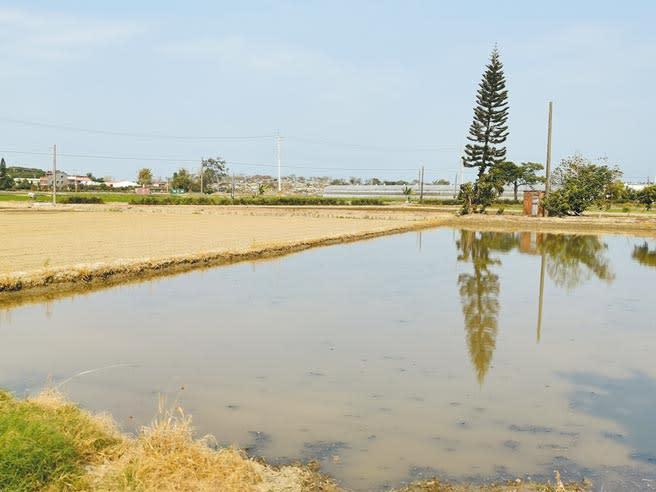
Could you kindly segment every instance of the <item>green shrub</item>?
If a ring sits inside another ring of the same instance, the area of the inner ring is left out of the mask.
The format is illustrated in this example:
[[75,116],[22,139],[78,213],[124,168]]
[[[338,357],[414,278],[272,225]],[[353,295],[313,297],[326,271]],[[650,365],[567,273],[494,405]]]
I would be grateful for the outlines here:
[[615,180],[621,176],[621,171],[617,168],[611,168],[605,165],[595,165],[585,158],[578,154],[563,160],[553,173],[552,183],[558,188],[543,199],[542,204],[549,215],[556,216],[573,215],[578,216],[594,205],[602,206],[606,200],[607,192]]
[[644,206],[646,210],[650,210],[655,202],[656,204],[656,185],[647,186],[636,193],[638,203]]
[[557,190],[550,193],[542,199],[541,204],[550,216],[554,216],[561,217],[569,214],[571,207],[569,201],[562,190]]
[[71,196],[66,196],[62,198],[62,203],[67,204],[101,204],[105,202],[100,197],[96,196],[91,196],[69,195]]
[[247,196],[237,197],[233,200],[227,197],[177,197],[169,196],[163,197],[155,196],[133,197],[129,203],[135,205],[235,205],[292,206],[315,205],[341,206],[346,205],[384,205],[384,200],[377,198],[356,198],[350,199],[331,197],[309,196]]
[[351,205],[359,206],[366,205],[384,205],[384,201],[382,199],[376,198],[355,198],[350,201]]

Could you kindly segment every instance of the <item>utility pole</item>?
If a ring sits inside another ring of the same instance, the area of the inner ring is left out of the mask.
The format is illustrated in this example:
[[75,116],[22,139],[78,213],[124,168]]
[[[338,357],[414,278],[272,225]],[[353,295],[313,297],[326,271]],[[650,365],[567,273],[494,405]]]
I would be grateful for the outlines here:
[[551,163],[552,141],[552,122],[553,102],[549,100],[548,107],[548,126],[547,143],[546,166],[545,196],[549,194],[551,190]]
[[420,169],[420,203],[423,203],[423,199],[424,181],[424,169],[423,162]]
[[235,193],[235,179],[234,170],[232,173],[231,196],[231,198],[234,203]]
[[201,158],[200,177],[200,191],[201,195],[203,195],[204,181],[203,171],[204,165],[204,158]]
[[277,162],[278,180],[278,190],[279,194],[282,190],[281,175],[281,138],[277,132],[276,137],[276,158]]
[[53,168],[52,195],[52,200],[53,206],[56,205],[56,178],[57,174],[56,167],[56,144],[54,144],[53,147]]
[[461,187],[464,183],[464,158],[461,159],[460,174],[460,185]]

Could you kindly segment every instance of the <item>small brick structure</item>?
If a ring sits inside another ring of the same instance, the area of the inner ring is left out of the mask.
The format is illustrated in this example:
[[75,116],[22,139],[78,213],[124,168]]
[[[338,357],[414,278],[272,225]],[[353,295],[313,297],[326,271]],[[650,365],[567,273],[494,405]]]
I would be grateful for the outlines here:
[[536,217],[537,216],[544,216],[544,210],[540,202],[544,196],[544,191],[525,191],[523,201],[523,215]]

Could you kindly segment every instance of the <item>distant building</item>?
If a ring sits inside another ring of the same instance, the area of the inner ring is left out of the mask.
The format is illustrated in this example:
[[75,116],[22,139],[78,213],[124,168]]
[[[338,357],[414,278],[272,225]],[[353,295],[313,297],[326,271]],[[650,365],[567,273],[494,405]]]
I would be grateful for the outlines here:
[[165,181],[159,180],[155,180],[150,186],[151,190],[154,191],[164,191],[168,190],[168,183]]
[[18,184],[19,183],[28,183],[31,185],[35,186],[39,186],[40,184],[41,178],[40,178],[39,178],[17,177],[19,178],[13,178],[14,182]]
[[97,186],[101,183],[91,180],[88,176],[84,176],[68,175],[67,178],[68,184],[72,186],[78,185],[91,186]]
[[[62,187],[68,185],[68,174],[62,171],[57,171],[56,173],[55,182],[57,187]],[[53,172],[47,172],[43,177],[39,178],[39,186],[47,187],[51,187],[53,184]]]
[[121,180],[123,181],[114,181],[106,182],[107,186],[113,188],[135,188],[140,186],[138,183],[126,180]]

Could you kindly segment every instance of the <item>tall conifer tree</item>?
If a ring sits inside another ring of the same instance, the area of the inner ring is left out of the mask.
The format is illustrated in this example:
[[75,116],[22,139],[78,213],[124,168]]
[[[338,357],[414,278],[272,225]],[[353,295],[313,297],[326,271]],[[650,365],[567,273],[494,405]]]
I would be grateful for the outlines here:
[[0,158],[0,190],[11,189],[14,183],[12,178],[8,175],[7,170],[6,164],[4,158]]
[[491,55],[490,61],[479,85],[474,112],[474,118],[469,130],[468,141],[473,142],[466,145],[462,163],[467,167],[479,167],[478,175],[479,181],[490,168],[504,161],[506,157],[506,149],[503,145],[508,135],[508,109],[507,94],[503,66],[499,58],[499,50],[495,47]]

